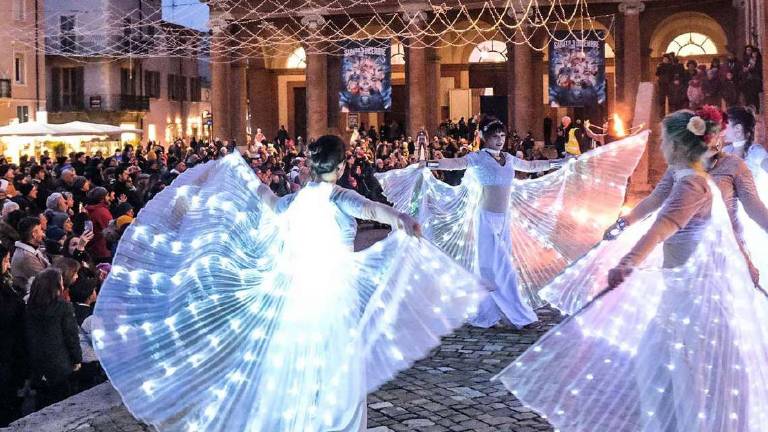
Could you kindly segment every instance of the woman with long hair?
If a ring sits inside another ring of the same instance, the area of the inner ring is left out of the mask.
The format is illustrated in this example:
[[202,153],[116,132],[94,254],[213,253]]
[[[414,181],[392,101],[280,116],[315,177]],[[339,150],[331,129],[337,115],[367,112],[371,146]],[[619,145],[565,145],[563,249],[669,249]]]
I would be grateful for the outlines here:
[[664,118],[662,150],[674,183],[655,219],[629,227],[615,242],[610,242],[611,254],[589,254],[569,268],[562,279],[572,285],[587,285],[603,288],[581,309],[554,328],[497,376],[521,402],[547,417],[548,421],[563,432],[593,430],[686,432],[763,431],[768,424],[768,377],[763,370],[768,359],[768,329],[763,318],[768,312],[768,296],[755,287],[740,249],[721,193],[705,171],[702,158],[722,127],[715,117],[688,111],[678,111]]
[[[257,178],[238,153],[185,171],[142,210],[123,236],[114,259],[112,271],[102,287],[94,313],[92,339],[101,364],[132,414],[161,430],[243,431],[250,430],[295,432],[314,431],[354,431],[366,429],[366,393],[378,387],[439,343],[439,337],[460,326],[485,293],[473,276],[429,244],[418,240],[419,224],[409,216],[335,185],[344,168],[344,143],[336,136],[323,136],[308,147],[313,179],[302,191],[279,198]],[[360,252],[352,252],[357,228],[356,219],[372,220],[392,226],[396,230],[385,239]]]
[[[515,180],[515,172],[544,172],[560,167],[562,160],[523,160],[501,150],[506,142],[506,128],[502,122],[489,116],[478,125],[484,148],[462,157],[430,161],[403,169],[377,174],[385,195],[398,209],[416,216],[422,224],[426,238],[495,288],[469,323],[486,328],[505,320],[516,327],[523,327],[539,320],[533,309],[544,305],[536,292],[569,264],[584,254],[602,238],[602,231],[618,214],[623,203],[626,183],[644,150],[647,137],[645,133],[600,148],[568,163],[564,168],[535,180],[521,182]],[[466,170],[461,185],[453,187],[435,179],[431,170]]]
[[39,409],[69,397],[73,393],[72,376],[81,366],[82,354],[79,342],[78,328],[72,304],[62,299],[64,288],[61,271],[54,268],[48,268],[39,273],[33,280],[26,308],[26,338],[32,372],[33,385],[38,391],[37,409]]

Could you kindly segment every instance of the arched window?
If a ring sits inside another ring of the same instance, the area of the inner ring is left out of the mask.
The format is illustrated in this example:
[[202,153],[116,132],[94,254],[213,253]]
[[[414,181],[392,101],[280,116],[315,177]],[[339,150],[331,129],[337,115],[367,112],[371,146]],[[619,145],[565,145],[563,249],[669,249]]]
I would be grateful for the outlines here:
[[301,69],[306,68],[306,53],[303,47],[298,47],[290,54],[287,61],[286,68],[291,69]]
[[506,43],[499,41],[491,40],[489,41],[485,41],[478,44],[471,53],[469,57],[469,63],[492,63],[507,62],[507,48]]
[[700,33],[691,32],[678,35],[669,44],[666,51],[676,53],[677,57],[682,57],[700,55],[714,55],[718,54],[717,48],[714,42],[707,36]]
[[404,48],[402,44],[398,42],[393,42],[391,46],[391,65],[405,65],[405,53]]

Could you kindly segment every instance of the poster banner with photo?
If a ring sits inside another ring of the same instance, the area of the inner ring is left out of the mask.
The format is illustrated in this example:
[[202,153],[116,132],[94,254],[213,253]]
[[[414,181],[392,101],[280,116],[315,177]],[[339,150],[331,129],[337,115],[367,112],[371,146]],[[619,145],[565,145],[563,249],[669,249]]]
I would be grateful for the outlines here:
[[574,107],[595,108],[606,101],[605,51],[604,32],[600,31],[569,32],[565,31],[556,31],[549,45],[549,99],[551,107]]
[[375,112],[390,111],[392,103],[390,41],[386,39],[366,39],[368,40],[347,41],[344,47],[341,65],[342,83],[339,100],[342,112]]

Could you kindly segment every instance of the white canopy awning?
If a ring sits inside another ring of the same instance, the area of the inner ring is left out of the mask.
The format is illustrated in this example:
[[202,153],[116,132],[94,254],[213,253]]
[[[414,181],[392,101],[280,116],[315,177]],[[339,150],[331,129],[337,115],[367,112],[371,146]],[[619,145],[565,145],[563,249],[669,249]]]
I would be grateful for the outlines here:
[[75,121],[62,124],[56,124],[33,122],[27,122],[0,127],[0,137],[5,137],[16,136],[20,137],[49,136],[80,136],[103,135],[119,135],[125,133],[143,134],[141,129],[123,128],[116,126],[103,124]]

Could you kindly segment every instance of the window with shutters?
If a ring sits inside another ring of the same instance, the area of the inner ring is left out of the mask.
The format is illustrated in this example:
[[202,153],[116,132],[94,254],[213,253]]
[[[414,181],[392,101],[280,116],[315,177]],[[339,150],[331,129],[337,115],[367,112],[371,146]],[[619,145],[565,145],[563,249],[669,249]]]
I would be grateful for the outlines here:
[[11,80],[9,79],[0,79],[0,98],[11,98],[12,96],[12,91]]
[[29,121],[29,107],[27,106],[17,106],[17,116],[19,123],[24,123]]
[[144,95],[151,98],[160,98],[160,72],[154,71],[144,71]]
[[22,53],[16,53],[14,57],[14,71],[15,83],[18,85],[24,85],[26,82],[26,68],[25,55]]

